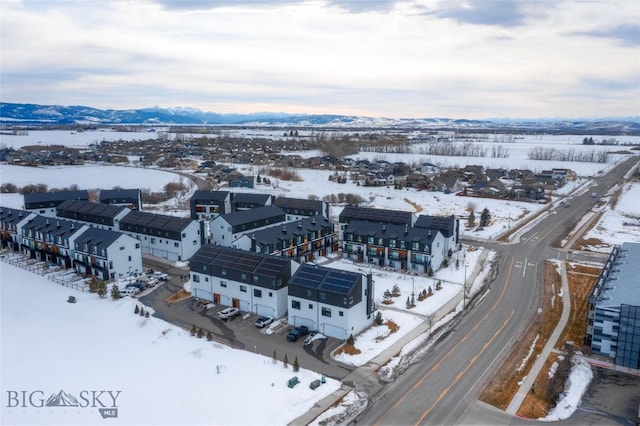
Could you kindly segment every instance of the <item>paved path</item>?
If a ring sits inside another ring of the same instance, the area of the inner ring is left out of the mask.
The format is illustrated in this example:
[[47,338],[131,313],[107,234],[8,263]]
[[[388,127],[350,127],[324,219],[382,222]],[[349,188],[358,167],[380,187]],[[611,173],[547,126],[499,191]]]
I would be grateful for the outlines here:
[[522,382],[518,391],[511,401],[506,410],[507,413],[515,416],[530,390],[548,358],[566,325],[569,319],[571,307],[570,294],[565,266],[565,262],[563,260],[560,264],[560,272],[562,285],[563,309],[560,319],[555,328],[541,352],[537,357],[527,376]]

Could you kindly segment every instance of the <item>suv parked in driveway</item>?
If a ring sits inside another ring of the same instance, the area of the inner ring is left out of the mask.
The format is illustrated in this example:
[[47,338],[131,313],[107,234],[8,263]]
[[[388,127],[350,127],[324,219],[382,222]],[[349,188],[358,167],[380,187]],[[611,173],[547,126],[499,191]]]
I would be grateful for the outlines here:
[[287,335],[287,340],[291,342],[293,342],[297,341],[300,337],[304,336],[309,333],[309,328],[306,326],[298,326],[291,330]]
[[238,308],[228,307],[219,312],[219,315],[222,320],[231,319],[241,314]]
[[159,271],[155,271],[153,274],[153,277],[161,281],[167,281],[169,277],[168,274]]
[[259,328],[263,328],[272,323],[275,320],[271,317],[263,316],[259,318],[258,318],[255,323],[255,326]]

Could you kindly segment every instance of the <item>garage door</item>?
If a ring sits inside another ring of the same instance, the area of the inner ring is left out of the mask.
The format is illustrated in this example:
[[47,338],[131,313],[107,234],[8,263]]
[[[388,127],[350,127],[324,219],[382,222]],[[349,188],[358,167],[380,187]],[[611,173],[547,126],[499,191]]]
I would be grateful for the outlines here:
[[178,261],[179,257],[180,256],[176,253],[171,252],[167,252],[167,258],[172,261]]
[[344,328],[330,324],[325,324],[322,325],[320,332],[325,335],[329,337],[333,337],[344,341],[348,337]]
[[294,316],[294,326],[302,326],[302,325],[306,326],[311,330],[315,330],[314,323],[312,320],[305,318],[296,316],[295,318]]
[[153,256],[160,257],[165,257],[165,251],[160,249],[152,249],[151,253]]
[[225,306],[231,306],[231,299],[229,296],[225,295],[221,295],[220,300],[220,304],[221,304]]
[[256,314],[260,316],[264,316],[273,317],[274,315],[274,309],[271,307],[264,305],[256,305]]
[[240,300],[239,309],[244,312],[248,312],[250,309],[250,304],[248,301]]
[[210,291],[199,288],[193,288],[193,293],[194,297],[205,300],[207,300],[211,301],[212,299],[211,293]]

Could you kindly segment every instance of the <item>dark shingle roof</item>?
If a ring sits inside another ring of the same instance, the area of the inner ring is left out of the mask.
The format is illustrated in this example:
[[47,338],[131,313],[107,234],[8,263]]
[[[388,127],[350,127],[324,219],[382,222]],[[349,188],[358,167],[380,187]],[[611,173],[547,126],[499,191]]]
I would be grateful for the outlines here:
[[81,200],[88,201],[88,190],[78,190],[76,191],[63,191],[40,193],[28,193],[24,194],[24,202],[26,208],[36,208],[39,206],[49,205],[61,202],[67,200]]
[[329,227],[333,230],[333,224],[328,220],[322,216],[315,216],[310,218],[305,218],[301,220],[275,225],[271,227],[255,231],[250,234],[251,238],[256,240],[260,245],[276,244],[280,241],[289,239],[301,235],[307,235],[316,230]]
[[84,232],[76,239],[76,243],[80,247],[85,244],[86,244],[92,247],[94,246],[105,249],[118,239],[123,234],[119,232],[113,231],[97,228],[89,228]]
[[34,213],[28,211],[9,208],[7,207],[0,207],[0,222],[10,224],[16,224],[21,221],[25,219],[29,215]]
[[217,201],[222,202],[226,200],[230,195],[230,191],[210,191],[196,190],[191,198],[193,200],[202,200]]
[[140,195],[140,189],[114,189],[110,190],[100,190],[99,201],[102,202],[108,200],[130,199],[137,200]]
[[361,220],[384,223],[408,224],[410,227],[413,223],[413,213],[406,211],[402,211],[370,208],[354,206],[346,206],[340,214],[339,219],[340,223],[349,222],[352,220]]
[[296,198],[278,197],[275,201],[275,205],[276,205],[286,211],[296,210],[295,209],[299,210],[314,211],[320,214],[322,213],[323,203],[321,200],[315,200]]
[[269,218],[274,218],[279,221],[283,221],[285,213],[282,209],[272,205],[270,206],[266,206],[254,208],[253,209],[220,215],[229,225],[234,226],[251,223]]
[[37,215],[27,222],[24,226],[23,230],[32,230],[35,232],[40,232],[43,234],[64,237],[68,237],[76,233],[81,228],[88,225],[77,225],[76,222],[60,219],[54,219]]
[[388,224],[365,221],[354,220],[348,224],[344,231],[345,233],[349,233],[353,232],[357,235],[368,236],[373,236],[374,238],[393,239],[410,242],[418,242],[428,245],[432,243],[439,230],[432,231],[425,228],[418,228],[405,225],[395,224]]

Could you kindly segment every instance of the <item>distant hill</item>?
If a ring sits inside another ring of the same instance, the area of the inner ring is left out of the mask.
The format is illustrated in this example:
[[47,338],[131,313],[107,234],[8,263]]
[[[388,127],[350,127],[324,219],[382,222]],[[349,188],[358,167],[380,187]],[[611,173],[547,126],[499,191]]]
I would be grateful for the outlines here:
[[14,124],[86,124],[105,125],[128,124],[151,125],[224,125],[297,127],[314,126],[356,128],[376,127],[498,130],[541,131],[593,134],[640,134],[640,117],[573,120],[559,119],[534,120],[528,119],[503,119],[480,120],[437,118],[398,118],[371,117],[325,114],[296,114],[267,112],[246,114],[225,114],[202,111],[198,109],[185,107],[173,108],[161,108],[157,107],[125,110],[99,109],[86,106],[70,106],[6,103],[0,104],[0,123],[5,125]]

